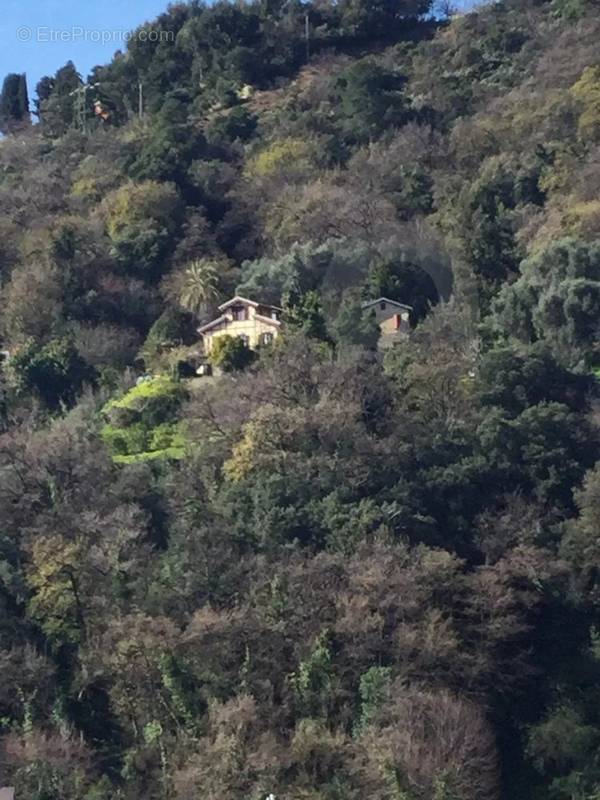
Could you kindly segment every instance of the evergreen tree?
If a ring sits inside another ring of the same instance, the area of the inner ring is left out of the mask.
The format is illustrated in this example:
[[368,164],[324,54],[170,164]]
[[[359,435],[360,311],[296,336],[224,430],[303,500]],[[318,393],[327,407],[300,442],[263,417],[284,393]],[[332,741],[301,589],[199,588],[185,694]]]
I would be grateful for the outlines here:
[[43,78],[38,84],[37,88],[38,94],[37,113],[52,135],[60,135],[73,125],[76,119],[77,99],[76,91],[83,86],[82,78],[77,71],[74,62],[70,61],[57,71],[54,78]]
[[5,134],[30,123],[29,112],[29,104],[26,75],[12,73],[7,75],[4,81],[0,98],[0,131]]

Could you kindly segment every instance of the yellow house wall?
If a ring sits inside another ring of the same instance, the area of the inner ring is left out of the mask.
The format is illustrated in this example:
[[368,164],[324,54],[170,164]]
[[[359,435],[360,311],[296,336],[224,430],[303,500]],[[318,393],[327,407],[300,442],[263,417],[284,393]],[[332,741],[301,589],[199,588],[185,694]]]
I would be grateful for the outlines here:
[[401,312],[401,325],[399,330],[396,330],[396,315],[395,313],[387,317],[383,317],[377,320],[383,335],[390,335],[400,333],[407,333],[409,329],[409,316],[408,312]]
[[210,353],[215,340],[225,335],[232,336],[239,336],[244,335],[248,337],[250,347],[254,348],[259,345],[262,334],[271,333],[275,338],[278,333],[278,328],[255,318],[245,320],[231,320],[225,321],[210,331],[204,334],[203,338],[205,353]]
[[401,315],[403,324],[408,324],[409,318],[409,311],[405,310],[401,310],[387,303],[385,310],[381,310],[380,305],[378,304],[368,311],[370,312],[374,312],[377,323],[381,325],[384,323],[389,321],[393,324],[396,314],[400,313]]

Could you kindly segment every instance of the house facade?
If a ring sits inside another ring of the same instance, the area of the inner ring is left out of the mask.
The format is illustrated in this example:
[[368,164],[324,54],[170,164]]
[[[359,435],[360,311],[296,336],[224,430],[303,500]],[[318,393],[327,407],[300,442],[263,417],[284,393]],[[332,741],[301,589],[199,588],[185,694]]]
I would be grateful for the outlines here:
[[198,328],[198,332],[202,337],[204,354],[209,356],[217,338],[224,336],[241,337],[252,350],[262,344],[268,344],[277,337],[281,328],[281,309],[275,306],[260,303],[237,296],[218,307],[221,315],[214,320]]
[[381,331],[380,347],[384,348],[389,347],[408,336],[410,331],[410,314],[413,307],[384,297],[364,303],[362,306],[364,314],[373,313]]

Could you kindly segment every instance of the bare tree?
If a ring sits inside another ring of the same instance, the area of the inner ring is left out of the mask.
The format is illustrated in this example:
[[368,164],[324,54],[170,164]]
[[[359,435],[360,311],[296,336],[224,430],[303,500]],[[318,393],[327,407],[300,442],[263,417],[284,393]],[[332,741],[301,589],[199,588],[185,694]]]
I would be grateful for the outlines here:
[[494,738],[489,725],[482,711],[470,702],[464,701],[445,690],[433,692],[396,685],[397,693],[395,699],[381,710],[379,716],[365,735],[364,740],[370,762],[384,779],[391,796],[398,796],[398,792],[413,800],[454,800],[494,800],[499,797],[497,758]]

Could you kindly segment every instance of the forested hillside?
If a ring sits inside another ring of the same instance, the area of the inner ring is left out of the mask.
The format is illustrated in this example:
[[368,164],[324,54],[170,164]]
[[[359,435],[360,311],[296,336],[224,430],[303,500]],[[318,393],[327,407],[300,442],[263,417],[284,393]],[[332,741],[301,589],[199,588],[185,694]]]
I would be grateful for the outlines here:
[[[133,36],[126,51],[82,79],[71,63],[38,84],[30,125],[23,78],[7,77],[0,109],[0,348],[5,352],[0,374],[0,785],[14,785],[21,800],[599,800],[600,784],[600,14],[596,0],[505,0],[459,16],[423,0],[263,0],[178,4]],[[190,358],[198,348],[198,328],[235,292],[284,309],[282,335],[253,354],[230,343],[219,376],[191,379]],[[363,302],[383,296],[412,306],[410,338],[384,352]]]

